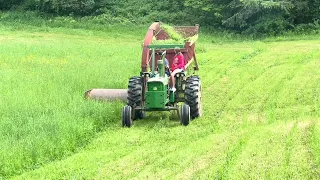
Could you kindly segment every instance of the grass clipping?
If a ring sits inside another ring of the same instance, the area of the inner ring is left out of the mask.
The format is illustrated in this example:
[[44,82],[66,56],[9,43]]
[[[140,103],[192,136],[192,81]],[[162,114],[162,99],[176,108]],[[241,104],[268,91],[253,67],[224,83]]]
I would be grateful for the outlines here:
[[[165,24],[161,24],[161,28],[169,35],[170,39],[166,40],[156,40],[155,35],[153,38],[152,44],[154,45],[171,44],[185,44],[185,42],[190,41],[192,39],[194,39],[194,36],[187,38],[183,38],[183,36],[177,32],[175,30],[172,26]],[[197,36],[199,35],[194,35]]]

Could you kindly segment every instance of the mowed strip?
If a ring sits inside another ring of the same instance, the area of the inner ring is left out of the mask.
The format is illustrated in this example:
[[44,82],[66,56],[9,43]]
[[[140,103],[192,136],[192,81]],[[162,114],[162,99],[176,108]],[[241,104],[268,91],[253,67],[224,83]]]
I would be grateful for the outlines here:
[[[86,150],[60,162],[54,163],[38,170],[25,174],[17,179],[23,179],[28,177],[37,178],[99,178],[108,178],[139,177],[143,178],[151,176],[157,178],[172,176],[181,172],[187,167],[191,168],[195,168],[194,163],[201,153],[204,157],[211,156],[210,160],[206,159],[202,159],[206,165],[213,164],[211,160],[215,159],[219,163],[218,159],[224,158],[224,152],[237,141],[243,132],[236,132],[232,134],[226,133],[219,134],[204,132],[200,130],[191,133],[187,136],[182,135],[189,131],[183,127],[178,127],[171,129],[163,130],[161,135],[157,134],[153,131],[149,131],[142,128],[132,128],[129,133],[127,129],[119,129],[109,132],[103,133],[101,137],[91,144]],[[153,138],[152,142],[149,138]]]
[[277,125],[271,125],[267,128],[262,129],[258,135],[249,142],[247,147],[240,156],[239,160],[232,171],[228,176],[232,179],[306,179],[317,179],[319,176],[319,168],[313,156],[310,146],[310,130],[313,128],[316,121],[312,120],[313,121],[298,121]]

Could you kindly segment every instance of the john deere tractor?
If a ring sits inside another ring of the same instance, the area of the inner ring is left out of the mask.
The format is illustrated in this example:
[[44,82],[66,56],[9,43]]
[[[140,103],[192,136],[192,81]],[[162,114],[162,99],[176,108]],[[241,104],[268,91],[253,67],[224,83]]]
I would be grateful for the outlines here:
[[[202,116],[201,99],[201,82],[199,77],[194,73],[199,70],[195,52],[195,43],[198,37],[199,26],[177,26],[173,27],[175,32],[181,35],[184,40],[182,43],[167,44],[168,40],[173,39],[172,35],[164,28],[160,22],[155,22],[148,29],[143,45],[143,49],[141,63],[141,70],[140,75],[129,78],[128,89],[94,89],[87,91],[85,95],[87,98],[100,99],[115,99],[126,100],[126,104],[122,110],[122,125],[125,127],[132,127],[134,119],[144,119],[146,111],[177,111],[181,124],[187,126],[190,120]],[[176,92],[170,91],[170,76],[165,71],[165,59],[168,59],[169,67],[172,65],[175,54],[174,49],[179,48],[186,62],[185,68],[186,70],[175,75],[175,84]],[[153,42],[157,41],[159,44]]]
[[[201,103],[201,82],[199,76],[190,74],[195,72],[198,68],[194,50],[196,38],[192,38],[193,41],[188,41],[184,44],[166,44],[154,45],[145,40],[144,51],[150,61],[143,61],[142,66],[142,71],[139,76],[132,77],[129,81],[128,86],[127,105],[123,107],[122,114],[122,125],[124,126],[131,127],[134,119],[141,119],[145,117],[145,111],[169,111],[176,110],[181,124],[186,126],[189,124],[190,120],[201,116],[202,112]],[[165,72],[165,59],[169,59],[169,64],[171,65],[175,54],[173,50],[179,47],[186,60],[186,70],[175,75],[176,82],[175,84],[176,92],[170,91],[170,77]],[[177,32],[182,32],[183,35],[188,36],[197,37],[198,33],[198,26],[192,26],[190,27],[177,27]],[[160,28],[156,31],[151,25],[150,29],[152,34],[156,33],[156,39],[164,40],[169,38],[165,31]],[[148,71],[143,65],[150,66],[152,71]],[[148,40],[148,32],[146,38]],[[156,22],[155,26],[159,24]]]

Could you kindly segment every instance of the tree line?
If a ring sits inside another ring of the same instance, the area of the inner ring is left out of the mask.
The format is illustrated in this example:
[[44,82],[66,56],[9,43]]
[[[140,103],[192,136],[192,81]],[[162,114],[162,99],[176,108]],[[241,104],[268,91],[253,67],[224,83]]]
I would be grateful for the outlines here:
[[277,34],[292,30],[301,31],[311,31],[319,28],[320,12],[320,0],[196,0],[163,0],[159,1],[141,0],[0,0],[0,10],[26,10],[37,11],[52,15],[63,16],[90,16],[105,19],[116,19],[124,22],[137,23],[149,23],[155,20],[159,20],[167,23],[180,24],[198,24],[223,30],[228,30],[241,33],[252,34]]

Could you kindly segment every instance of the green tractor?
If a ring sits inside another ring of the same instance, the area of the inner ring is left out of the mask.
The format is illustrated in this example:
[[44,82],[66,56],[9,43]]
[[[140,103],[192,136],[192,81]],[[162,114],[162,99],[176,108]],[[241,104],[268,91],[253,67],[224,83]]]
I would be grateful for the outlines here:
[[[123,107],[122,114],[122,125],[126,127],[132,127],[134,119],[144,119],[146,111],[177,111],[182,125],[188,125],[190,120],[202,116],[201,99],[201,82],[199,76],[193,74],[199,69],[195,53],[195,43],[198,37],[199,26],[175,26],[173,30],[181,35],[184,39],[183,43],[175,43],[173,44],[165,43],[173,39],[173,35],[170,34],[166,28],[164,28],[160,22],[154,22],[148,29],[143,45],[143,49],[141,63],[141,71],[139,76],[130,77],[128,85],[128,89],[92,89],[85,92],[85,99],[106,100],[119,100],[126,101],[127,105]],[[170,77],[165,72],[165,59],[167,59],[169,66],[173,63],[173,59],[175,55],[174,48],[180,48],[186,62],[185,68],[186,70],[175,75],[175,93],[169,90]],[[160,44],[152,43],[152,41],[162,42]]]
[[[201,97],[201,82],[199,76],[195,75],[190,75],[191,71],[195,72],[198,68],[194,48],[196,43],[192,41],[188,41],[184,44],[167,44],[153,45],[149,39],[151,37],[154,39],[154,35],[156,32],[156,38],[160,40],[170,39],[164,30],[156,26],[161,24],[155,23],[149,27],[149,31],[152,36],[147,34],[144,45],[144,51],[142,61],[142,70],[139,76],[134,76],[129,79],[127,94],[127,105],[122,108],[122,126],[127,127],[132,127],[134,119],[144,119],[146,111],[177,111],[178,116],[182,125],[187,126],[190,122],[190,120],[202,116]],[[170,81],[170,76],[165,71],[165,60],[168,59],[170,64],[172,64],[172,58],[174,55],[174,48],[179,47],[186,60],[186,70],[176,74],[175,77],[175,92],[170,91],[169,87]],[[197,37],[198,33],[198,26],[179,27],[175,27],[177,31],[187,36]],[[148,70],[147,66],[151,67],[152,71]]]

